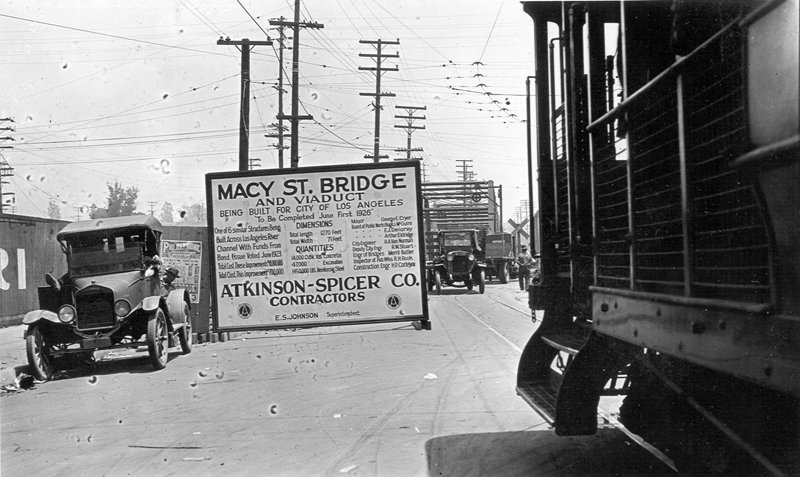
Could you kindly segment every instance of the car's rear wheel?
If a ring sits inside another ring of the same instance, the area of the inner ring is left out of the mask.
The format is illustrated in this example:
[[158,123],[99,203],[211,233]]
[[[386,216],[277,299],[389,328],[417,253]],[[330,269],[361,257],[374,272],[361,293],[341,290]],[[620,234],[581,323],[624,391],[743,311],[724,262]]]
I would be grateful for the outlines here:
[[155,370],[163,369],[166,365],[168,357],[168,330],[165,315],[160,308],[149,315],[147,330],[147,342],[150,361]]
[[508,283],[509,277],[508,264],[504,262],[500,265],[499,280],[500,282],[504,284]]
[[52,356],[50,356],[49,345],[46,337],[39,325],[34,325],[29,327],[26,333],[26,350],[30,371],[35,378],[41,381],[46,381],[52,379],[55,369]]
[[193,339],[192,332],[191,319],[189,307],[188,303],[184,303],[184,311],[185,323],[183,327],[179,330],[179,340],[181,349],[184,354],[189,354],[192,349]]
[[479,291],[482,295],[485,291],[485,271],[481,270],[479,276],[479,280],[478,284],[479,288]]
[[435,271],[434,277],[436,294],[438,295],[441,294],[441,290],[442,282],[441,275],[439,271]]

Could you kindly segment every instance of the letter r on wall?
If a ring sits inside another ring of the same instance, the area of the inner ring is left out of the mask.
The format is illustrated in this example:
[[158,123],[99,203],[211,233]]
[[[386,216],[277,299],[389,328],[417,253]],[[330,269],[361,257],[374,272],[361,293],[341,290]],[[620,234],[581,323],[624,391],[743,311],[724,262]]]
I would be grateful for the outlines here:
[[[17,277],[18,289],[22,290],[26,288],[25,249],[21,248],[17,250]],[[7,268],[10,263],[8,252],[4,249],[0,247],[0,290],[8,290],[11,286],[3,274],[3,271]]]

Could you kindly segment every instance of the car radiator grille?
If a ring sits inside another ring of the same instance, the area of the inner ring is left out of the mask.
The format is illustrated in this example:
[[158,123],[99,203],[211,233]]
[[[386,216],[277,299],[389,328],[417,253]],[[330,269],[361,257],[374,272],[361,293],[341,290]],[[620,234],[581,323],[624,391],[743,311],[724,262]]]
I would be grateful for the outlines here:
[[80,294],[76,297],[77,319],[77,327],[81,330],[87,330],[112,327],[116,324],[116,320],[113,310],[113,294],[95,291],[92,291],[88,293]]
[[457,274],[466,273],[468,270],[468,265],[467,261],[456,258],[456,259],[451,262],[451,273]]

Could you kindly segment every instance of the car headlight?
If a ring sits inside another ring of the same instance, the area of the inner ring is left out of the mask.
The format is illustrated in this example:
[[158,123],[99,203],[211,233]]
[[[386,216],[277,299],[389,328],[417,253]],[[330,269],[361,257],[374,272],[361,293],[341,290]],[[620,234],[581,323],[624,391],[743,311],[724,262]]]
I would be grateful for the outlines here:
[[130,313],[131,309],[131,305],[125,299],[119,299],[114,304],[114,312],[116,316],[121,318],[126,316]]
[[454,260],[454,256],[452,255],[447,255],[447,259],[448,261],[452,261]]
[[468,260],[470,261],[474,261],[475,257],[473,254],[469,254],[468,256]]
[[64,323],[68,323],[72,322],[75,318],[76,314],[75,308],[70,305],[65,305],[58,309],[58,317],[60,321]]

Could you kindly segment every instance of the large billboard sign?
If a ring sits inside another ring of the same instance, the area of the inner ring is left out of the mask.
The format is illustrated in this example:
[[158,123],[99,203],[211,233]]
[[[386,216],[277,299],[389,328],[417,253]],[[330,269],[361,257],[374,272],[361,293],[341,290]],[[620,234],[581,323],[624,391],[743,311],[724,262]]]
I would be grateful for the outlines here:
[[206,175],[206,186],[215,327],[217,331],[323,326],[377,322],[414,321],[429,329],[426,289],[425,285],[419,163],[394,163],[214,173]]
[[186,289],[189,295],[191,303],[195,304],[199,304],[200,287],[201,281],[202,249],[202,242],[198,241],[172,240],[161,239],[161,252],[160,257],[165,267],[175,267],[179,272],[179,276],[173,283],[176,288],[182,288]]

